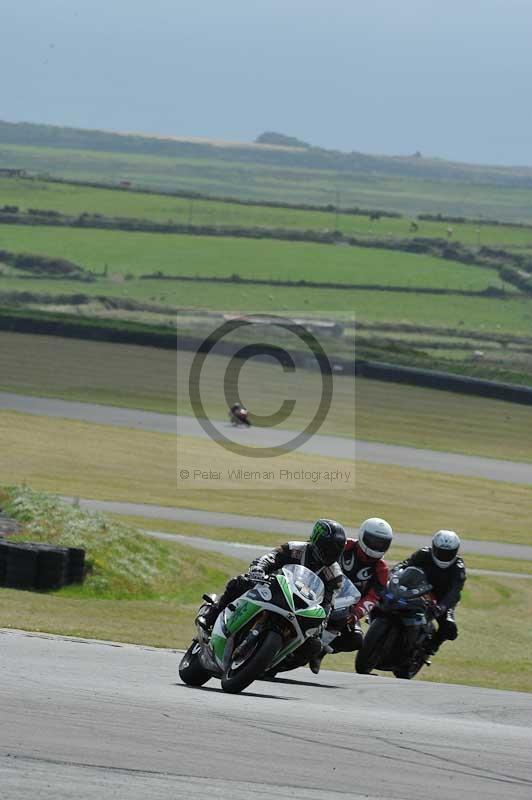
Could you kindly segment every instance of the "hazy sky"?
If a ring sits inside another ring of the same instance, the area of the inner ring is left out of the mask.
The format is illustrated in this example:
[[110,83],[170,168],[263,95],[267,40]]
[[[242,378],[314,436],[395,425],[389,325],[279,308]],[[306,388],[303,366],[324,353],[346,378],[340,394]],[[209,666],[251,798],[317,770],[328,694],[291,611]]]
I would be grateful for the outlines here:
[[419,150],[425,154],[466,161],[532,165],[532,0],[286,0],[0,0],[1,47],[0,52],[0,119],[53,123],[85,127],[250,141],[264,130],[280,131],[326,147],[375,153],[406,154]]

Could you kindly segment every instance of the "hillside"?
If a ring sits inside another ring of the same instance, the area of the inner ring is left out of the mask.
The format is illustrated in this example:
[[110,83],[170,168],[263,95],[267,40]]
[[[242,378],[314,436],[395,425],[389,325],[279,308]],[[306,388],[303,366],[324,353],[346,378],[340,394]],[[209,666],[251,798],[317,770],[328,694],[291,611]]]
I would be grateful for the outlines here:
[[278,146],[270,144],[218,142],[79,129],[27,123],[0,122],[0,168],[16,168],[80,179],[115,181],[124,180],[165,191],[194,190],[215,195],[228,195],[248,199],[282,199],[286,201],[346,206],[357,205],[412,214],[423,212],[502,219],[509,221],[530,221],[532,168],[469,165],[418,156],[395,157],[339,152],[317,147]]

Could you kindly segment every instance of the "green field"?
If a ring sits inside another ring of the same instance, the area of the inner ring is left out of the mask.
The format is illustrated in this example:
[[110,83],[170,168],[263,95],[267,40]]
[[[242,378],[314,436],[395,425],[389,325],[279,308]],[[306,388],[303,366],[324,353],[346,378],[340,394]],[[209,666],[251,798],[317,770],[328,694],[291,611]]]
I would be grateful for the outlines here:
[[0,288],[5,291],[24,291],[53,294],[84,294],[92,296],[110,296],[160,304],[179,309],[201,309],[243,313],[304,314],[351,319],[355,317],[359,322],[392,323],[403,323],[459,329],[476,329],[480,332],[517,334],[529,337],[532,329],[532,299],[519,297],[505,299],[451,296],[419,296],[414,293],[341,289],[314,289],[293,287],[222,285],[197,282],[184,283],[158,280],[122,280],[100,279],[94,283],[84,283],[77,281],[6,277],[0,279]]
[[133,154],[55,147],[42,147],[2,144],[0,148],[0,166],[25,169],[41,174],[51,174],[72,179],[111,182],[130,180],[136,185],[164,191],[196,191],[217,196],[231,196],[245,199],[282,200],[290,203],[336,204],[339,191],[341,205],[388,209],[412,216],[420,212],[530,222],[530,189],[511,186],[497,185],[492,168],[468,167],[470,174],[464,181],[448,176],[446,180],[380,173],[367,166],[359,171],[349,172],[261,163],[239,157],[238,150],[223,148],[220,159],[216,148],[206,148],[203,157],[193,157]]
[[43,226],[4,225],[0,227],[0,247],[11,251],[36,253],[69,260],[100,275],[106,267],[109,274],[140,276],[160,271],[167,275],[184,275],[206,277],[228,277],[234,274],[249,278],[320,281],[406,286],[412,288],[426,287],[480,291],[491,285],[513,290],[511,286],[501,281],[495,270],[471,265],[466,265],[429,256],[375,249],[265,240],[254,240],[136,232],[66,229]]
[[[358,338],[362,356],[529,384],[532,372],[532,299],[501,280],[496,269],[463,264],[434,257],[381,249],[260,240],[40,226],[2,225],[0,229],[0,249],[68,259],[96,275],[94,283],[38,277],[0,264],[0,294],[8,305],[18,301],[21,291],[34,294],[33,305],[39,307],[39,295],[49,309],[108,319],[134,320],[150,324],[172,324],[174,309],[199,309],[241,313],[260,312],[346,318],[378,327]],[[108,214],[140,214],[151,219],[184,221],[178,214],[203,215],[195,221],[238,224],[258,224],[266,218],[271,224],[294,225],[304,229],[327,226],[327,214],[241,205],[57,184],[45,181],[0,178],[0,198],[25,208],[50,207],[78,215],[84,208]],[[218,284],[212,282],[142,279],[141,275],[161,273],[165,275],[321,282],[377,286],[378,290],[264,286],[238,283]],[[453,236],[476,245],[484,235],[494,244],[522,247],[532,232],[514,227],[457,225]],[[343,225],[363,226],[355,231],[362,235],[408,235],[406,219],[372,222],[366,217],[339,216]],[[492,287],[506,290],[507,298],[419,295],[417,289],[482,292]],[[496,341],[485,347],[481,339],[483,333],[524,336],[530,341],[509,345]],[[386,325],[427,327],[432,333],[413,331],[407,337],[386,331]],[[144,304],[146,309],[117,309],[104,300],[109,297]],[[461,348],[441,335],[441,329],[465,330]],[[422,223],[422,235],[443,235],[447,223]],[[89,303],[71,305],[69,294],[95,298]],[[60,303],[50,305],[50,297],[64,295]],[[385,290],[391,285],[408,290],[403,292]]]
[[37,179],[0,178],[0,205],[17,205],[22,212],[30,208],[52,210],[74,216],[84,213],[101,214],[105,216],[147,219],[162,223],[282,228],[309,230],[339,230],[345,235],[407,238],[415,236],[434,238],[449,238],[448,230],[452,227],[452,240],[471,245],[484,245],[508,248],[532,248],[532,229],[516,227],[462,223],[419,221],[417,230],[412,229],[409,219],[382,218],[378,221],[370,220],[368,216],[338,215],[333,211],[305,211],[294,209],[247,205],[196,198],[192,199],[145,193],[61,184]]

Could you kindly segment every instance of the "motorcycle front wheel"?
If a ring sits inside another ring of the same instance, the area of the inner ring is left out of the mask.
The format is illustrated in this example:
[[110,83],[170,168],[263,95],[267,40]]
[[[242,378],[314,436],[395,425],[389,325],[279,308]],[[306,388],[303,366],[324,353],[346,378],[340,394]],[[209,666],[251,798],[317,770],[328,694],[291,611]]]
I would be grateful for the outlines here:
[[200,646],[197,641],[193,641],[181,660],[179,667],[179,676],[184,683],[191,686],[202,686],[209,680],[211,676],[200,664],[199,657]]
[[222,688],[225,692],[232,693],[239,693],[257,679],[265,672],[282,645],[282,638],[280,634],[274,631],[268,631],[263,641],[255,650],[247,661],[233,669],[231,661],[221,681]]
[[411,662],[408,666],[399,668],[392,671],[396,678],[401,679],[410,680],[416,676],[421,669],[425,662],[424,658],[419,657]]

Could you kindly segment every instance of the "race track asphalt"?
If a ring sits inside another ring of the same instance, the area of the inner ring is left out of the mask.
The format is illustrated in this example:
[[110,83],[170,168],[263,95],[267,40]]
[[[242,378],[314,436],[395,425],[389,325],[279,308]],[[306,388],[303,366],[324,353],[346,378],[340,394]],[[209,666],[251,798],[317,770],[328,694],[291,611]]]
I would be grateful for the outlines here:
[[243,695],[225,695],[214,678],[202,690],[185,687],[176,676],[178,655],[171,651],[0,630],[1,667],[0,786],[3,800],[101,800],[105,798],[136,800],[183,800],[190,798],[221,800],[288,800],[502,800],[529,800],[532,793],[531,731],[532,695],[325,671],[314,677],[308,670],[296,670],[287,678],[266,682],[256,681]]
[[[335,458],[401,466],[448,474],[484,478],[521,484],[532,484],[532,464],[407,447],[333,436],[315,435],[297,451],[303,453],[327,456]],[[209,438],[195,417],[176,416],[138,410],[21,395],[0,391],[0,409],[10,409],[25,413],[80,420],[106,425],[196,437],[202,439]],[[297,433],[263,428],[253,428],[239,431],[240,442],[250,446],[267,447],[281,445]],[[232,431],[228,423],[218,423],[224,435],[231,435]]]

